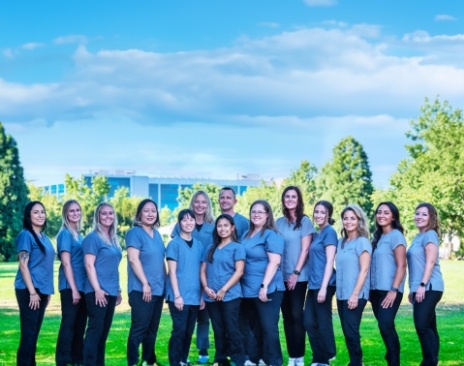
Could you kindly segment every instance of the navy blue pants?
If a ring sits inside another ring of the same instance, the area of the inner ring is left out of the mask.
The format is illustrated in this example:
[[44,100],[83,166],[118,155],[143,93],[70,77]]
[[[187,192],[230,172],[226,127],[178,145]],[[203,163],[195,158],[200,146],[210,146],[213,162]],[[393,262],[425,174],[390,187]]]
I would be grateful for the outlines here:
[[62,315],[60,327],[57,340],[55,358],[57,366],[66,366],[69,364],[82,364],[83,362],[84,334],[87,321],[87,312],[84,292],[80,293],[81,297],[80,301],[76,304],[73,304],[72,290],[70,289],[60,290],[61,308],[61,313]]

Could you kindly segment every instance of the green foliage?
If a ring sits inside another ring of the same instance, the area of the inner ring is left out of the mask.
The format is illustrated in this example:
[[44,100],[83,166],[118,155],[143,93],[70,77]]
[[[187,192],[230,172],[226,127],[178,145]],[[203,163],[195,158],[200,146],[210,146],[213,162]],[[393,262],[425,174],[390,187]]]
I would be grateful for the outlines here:
[[28,183],[29,195],[29,199],[32,201],[36,200],[41,202],[45,206],[47,219],[47,226],[46,231],[47,235],[52,237],[56,235],[61,227],[62,223],[61,212],[62,208],[62,204],[58,197],[47,192],[46,192],[41,188],[35,186],[31,183]]
[[368,158],[361,144],[350,135],[340,141],[334,148],[332,160],[323,167],[317,182],[317,190],[319,199],[325,199],[331,201],[334,207],[334,216],[336,217],[347,204],[358,204],[365,212],[368,218],[372,217],[372,213],[373,205],[371,199],[374,189],[372,181],[372,175],[369,165]]
[[[397,171],[392,177],[390,182],[394,189],[397,200],[407,217],[413,217],[415,208],[419,202],[428,201],[435,205],[440,215],[443,233],[464,237],[464,115],[461,109],[453,109],[448,102],[441,102],[437,99],[431,103],[426,99],[425,104],[421,109],[421,115],[415,120],[411,121],[411,129],[407,134],[413,143],[406,146],[409,156],[400,163]],[[411,222],[408,226],[410,232],[415,232],[412,220],[406,220]]]
[[220,191],[222,187],[216,184],[210,183],[196,183],[191,187],[187,187],[179,190],[179,194],[177,199],[179,203],[179,207],[173,213],[175,218],[180,210],[189,207],[193,194],[199,190],[202,190],[206,192],[211,200],[213,216],[217,216],[221,212],[218,200]]
[[250,187],[238,198],[238,202],[236,206],[236,212],[240,213],[246,217],[249,217],[249,213],[251,205],[255,200],[262,199],[268,201],[271,207],[275,218],[281,216],[282,209],[281,204],[281,190],[275,181],[271,181],[268,185],[265,181],[261,181],[260,185],[255,187]]
[[109,203],[113,205],[114,208],[117,215],[118,223],[118,234],[121,239],[121,244],[123,247],[125,243],[123,239],[128,230],[131,228],[136,210],[139,203],[142,199],[137,197],[129,197],[129,189],[126,187],[121,187],[115,191],[114,197],[110,199]]
[[284,179],[282,183],[282,188],[284,188],[291,185],[299,187],[302,192],[307,213],[312,212],[312,207],[318,199],[317,194],[316,181],[316,177],[318,172],[316,167],[310,164],[310,162],[305,160],[301,162],[300,167],[296,170],[291,172],[290,176]]
[[2,123],[0,121],[0,259],[7,261],[13,258],[16,251],[15,239],[22,227],[23,210],[28,201],[27,196],[28,190],[24,180],[23,168],[20,163],[19,154],[15,140],[11,136],[6,134]]

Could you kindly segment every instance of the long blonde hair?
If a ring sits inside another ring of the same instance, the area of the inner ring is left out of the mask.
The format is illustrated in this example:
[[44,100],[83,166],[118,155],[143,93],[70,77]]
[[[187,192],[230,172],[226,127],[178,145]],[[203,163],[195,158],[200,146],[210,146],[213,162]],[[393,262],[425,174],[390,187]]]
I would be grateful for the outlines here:
[[99,221],[99,216],[100,212],[104,206],[110,207],[114,211],[114,207],[110,204],[106,202],[103,202],[98,205],[95,211],[93,219],[93,229],[104,242],[110,245],[116,246],[121,249],[117,235],[117,216],[115,212],[114,215],[114,221],[110,227],[108,233],[110,237],[109,241]]
[[[65,202],[62,208],[62,229],[67,229],[72,234],[73,238],[77,241],[79,237],[79,233],[81,232],[82,213],[82,209],[81,206],[78,201],[72,199]],[[77,204],[79,208],[81,211],[81,218],[77,224],[75,229],[73,228],[68,219],[68,214],[70,207],[73,204]]]
[[209,196],[206,192],[202,190],[197,190],[193,195],[191,199],[189,209],[193,211],[195,213],[194,209],[193,204],[196,198],[200,195],[204,196],[207,202],[207,208],[204,217],[204,221],[208,223],[214,223],[214,219],[212,211],[212,205],[211,200]]

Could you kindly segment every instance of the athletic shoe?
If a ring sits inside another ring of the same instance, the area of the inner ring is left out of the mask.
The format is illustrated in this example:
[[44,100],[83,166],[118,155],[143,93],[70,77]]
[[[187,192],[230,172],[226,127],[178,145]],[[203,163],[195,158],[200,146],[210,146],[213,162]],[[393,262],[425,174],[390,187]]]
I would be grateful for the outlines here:
[[204,364],[208,363],[209,359],[209,356],[207,355],[200,355],[198,358],[198,363],[200,364]]

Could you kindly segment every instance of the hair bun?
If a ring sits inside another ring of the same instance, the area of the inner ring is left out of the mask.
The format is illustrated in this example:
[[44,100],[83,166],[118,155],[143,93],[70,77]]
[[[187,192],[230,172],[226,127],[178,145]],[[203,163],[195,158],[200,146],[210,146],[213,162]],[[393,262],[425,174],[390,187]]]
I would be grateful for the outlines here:
[[335,220],[332,218],[329,218],[328,222],[331,226],[332,225],[335,223]]

